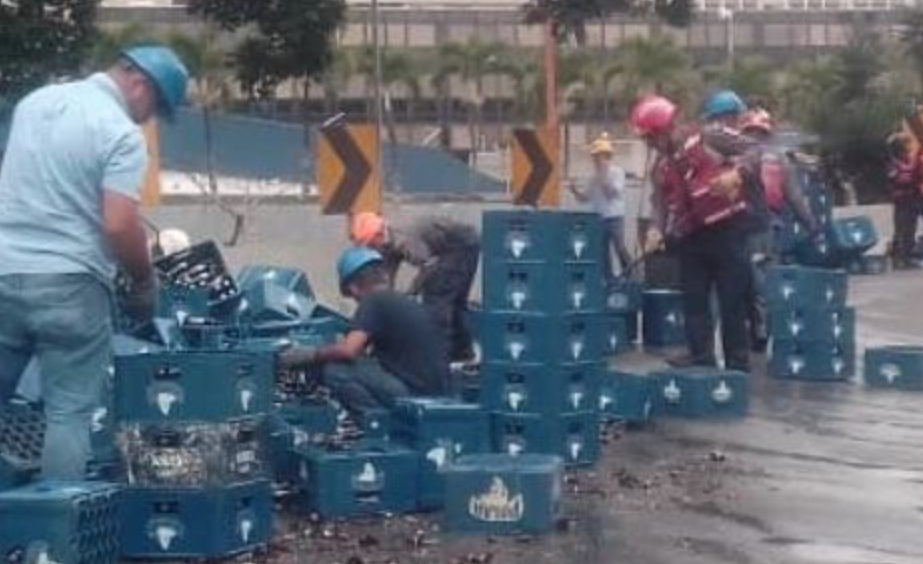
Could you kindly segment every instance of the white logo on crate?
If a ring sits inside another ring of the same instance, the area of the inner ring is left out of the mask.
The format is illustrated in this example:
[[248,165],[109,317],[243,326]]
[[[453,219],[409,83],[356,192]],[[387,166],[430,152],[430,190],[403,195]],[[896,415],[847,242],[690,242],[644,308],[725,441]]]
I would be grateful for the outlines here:
[[433,462],[437,468],[441,468],[444,466],[448,456],[447,450],[445,446],[440,446],[433,448],[428,451],[426,457],[429,461]]
[[577,290],[572,293],[572,302],[575,309],[581,309],[583,306],[584,300],[586,296],[585,292],[581,290]]
[[800,357],[797,356],[789,358],[788,363],[790,372],[794,375],[799,375],[804,369],[806,364],[804,359]]
[[580,459],[581,454],[583,450],[583,441],[579,439],[575,439],[570,442],[569,447],[569,453],[572,461],[576,461]]
[[240,400],[241,406],[244,412],[249,412],[251,407],[252,400],[254,395],[253,391],[249,389],[242,389],[240,392]]
[[643,411],[645,420],[650,419],[653,406],[652,402],[649,399],[645,401]]
[[26,560],[26,564],[61,564],[49,556],[49,547],[47,543],[42,541],[37,541],[29,544],[27,548]]
[[613,404],[613,399],[609,393],[601,393],[599,401],[599,407],[600,411],[604,411],[608,409],[609,405]]
[[840,375],[845,369],[845,361],[841,358],[837,357],[832,360],[832,365],[833,371],[835,375]]
[[356,476],[356,482],[365,485],[372,485],[380,483],[383,478],[383,474],[377,470],[373,463],[367,461],[363,466],[362,472]]
[[572,246],[574,255],[577,259],[581,259],[588,245],[586,239],[583,237],[575,237]]
[[525,450],[525,446],[521,442],[515,441],[510,441],[507,446],[507,453],[513,456],[516,456],[520,454]]
[[240,538],[244,544],[248,544],[250,541],[251,534],[254,528],[255,528],[253,520],[249,518],[245,518],[240,521],[239,528]]
[[510,391],[507,396],[507,402],[511,409],[515,411],[519,410],[521,405],[525,402],[525,396],[522,392],[514,391]]
[[514,361],[519,359],[525,351],[526,347],[525,344],[519,341],[515,341],[508,344],[508,349],[510,356]]
[[178,403],[180,398],[173,391],[161,391],[156,394],[155,402],[160,412],[165,416],[169,416],[172,410],[174,404]]
[[833,301],[836,293],[832,287],[828,286],[826,290],[826,299],[828,303]]
[[160,549],[165,552],[170,550],[173,542],[179,535],[179,532],[174,525],[162,523],[156,526],[154,530],[154,535],[157,543]]
[[712,397],[716,403],[721,404],[729,402],[733,397],[733,392],[731,388],[727,384],[723,379],[713,392]]
[[802,332],[804,327],[802,322],[798,320],[794,320],[789,323],[789,331],[790,335],[794,337],[798,337]]
[[893,363],[886,363],[881,366],[879,370],[880,375],[888,382],[886,383],[893,385],[898,379],[902,377],[902,372],[901,367]]
[[515,258],[520,258],[526,250],[530,245],[527,239],[519,236],[513,236],[509,242],[508,246],[511,253]]
[[105,428],[105,422],[108,415],[108,409],[104,407],[101,407],[94,410],[92,418],[91,429],[91,433],[97,433],[102,432]]
[[613,332],[609,338],[609,347],[611,351],[617,351],[619,343],[618,335]]
[[584,350],[584,346],[585,344],[582,338],[576,338],[571,343],[571,353],[574,360],[578,360],[582,357]]
[[663,389],[663,396],[665,400],[669,403],[677,403],[680,401],[682,394],[681,389],[679,388],[675,379],[671,379],[667,386]]
[[787,301],[791,299],[791,298],[796,292],[794,286],[790,283],[786,283],[782,285],[781,291],[783,299]]
[[472,496],[469,500],[468,508],[470,516],[481,521],[494,523],[511,522],[517,522],[521,520],[525,512],[524,496],[520,494],[511,497],[508,489],[502,478],[494,476],[489,490],[478,496]]
[[571,404],[574,409],[579,409],[583,402],[584,393],[580,391],[576,391],[571,393]]
[[514,309],[518,310],[522,309],[527,298],[527,293],[523,290],[515,290],[510,293],[510,300],[512,303]]
[[681,318],[676,312],[669,312],[665,318],[667,323],[676,327],[679,323]]
[[851,230],[850,234],[853,241],[857,244],[861,244],[864,238],[863,234],[861,230],[858,226],[851,226]]

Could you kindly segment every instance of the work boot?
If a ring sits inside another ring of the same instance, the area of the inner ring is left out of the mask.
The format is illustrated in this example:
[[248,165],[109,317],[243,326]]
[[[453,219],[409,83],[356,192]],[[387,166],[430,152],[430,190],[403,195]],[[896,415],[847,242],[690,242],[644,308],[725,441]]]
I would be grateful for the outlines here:
[[714,368],[717,367],[717,363],[714,357],[699,357],[686,353],[684,354],[669,358],[666,360],[667,364],[673,368],[681,369],[685,368],[700,367]]

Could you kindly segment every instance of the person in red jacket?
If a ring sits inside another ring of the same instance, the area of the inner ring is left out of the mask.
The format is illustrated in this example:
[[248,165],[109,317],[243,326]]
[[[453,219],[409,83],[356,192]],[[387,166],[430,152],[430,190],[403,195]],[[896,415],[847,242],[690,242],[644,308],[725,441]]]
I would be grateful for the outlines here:
[[897,134],[890,139],[889,146],[891,157],[888,169],[889,185],[894,204],[893,220],[894,226],[893,252],[895,269],[911,269],[914,265],[911,259],[914,248],[919,218],[923,213],[923,159],[919,151],[912,151],[908,138],[903,134]]
[[717,366],[714,338],[714,322],[710,305],[712,292],[718,294],[725,368],[749,372],[749,343],[747,327],[747,308],[751,277],[747,253],[745,183],[751,174],[742,164],[749,145],[744,138],[725,132],[703,132],[697,128],[679,127],[679,106],[661,96],[649,96],[639,101],[631,111],[630,125],[658,155],[652,173],[655,216],[667,245],[675,249],[680,257],[680,265],[688,354],[670,361],[673,366]]

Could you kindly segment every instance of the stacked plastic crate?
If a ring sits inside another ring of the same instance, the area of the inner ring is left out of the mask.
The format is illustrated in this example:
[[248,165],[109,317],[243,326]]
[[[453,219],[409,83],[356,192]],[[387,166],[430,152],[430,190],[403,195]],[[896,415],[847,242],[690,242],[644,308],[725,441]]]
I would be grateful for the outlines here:
[[273,526],[273,500],[261,433],[263,419],[271,407],[275,360],[271,353],[224,350],[162,350],[154,348],[116,357],[115,384],[116,414],[119,426],[118,441],[126,467],[128,483],[121,500],[121,546],[123,556],[143,558],[218,558],[259,548],[269,542]]
[[766,295],[770,324],[769,373],[778,378],[813,380],[844,380],[852,376],[855,369],[856,345],[855,341],[856,319],[854,310],[846,306],[848,283],[846,273],[842,271],[790,266],[770,268],[767,275]]
[[514,454],[531,453],[560,455],[568,465],[593,464],[599,455],[598,411],[604,352],[604,279],[601,267],[602,235],[600,219],[595,214],[530,210],[522,211],[488,211],[484,215],[483,313],[478,317],[482,356],[482,379],[481,402],[492,411],[493,447],[499,452]]

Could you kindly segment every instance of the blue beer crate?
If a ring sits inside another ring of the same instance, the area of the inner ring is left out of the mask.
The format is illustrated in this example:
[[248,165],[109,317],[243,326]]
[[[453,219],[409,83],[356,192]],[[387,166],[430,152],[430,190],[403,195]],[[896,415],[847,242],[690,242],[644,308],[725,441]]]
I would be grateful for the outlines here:
[[643,342],[645,346],[654,348],[678,346],[686,343],[685,328],[685,322],[682,292],[671,290],[658,289],[645,291],[643,295]]
[[279,483],[291,484],[297,481],[299,461],[295,451],[310,445],[327,443],[336,436],[343,412],[330,404],[305,402],[284,404],[266,418],[264,426],[271,467],[275,481]]
[[445,470],[446,490],[446,505],[445,516],[446,528],[449,532],[487,535],[540,534],[553,531],[560,515],[564,470],[563,462],[558,456],[540,455],[528,455],[512,456],[500,454],[462,456]]
[[45,426],[44,416],[40,409],[30,404],[16,402],[0,406],[0,491],[27,483],[40,472]]
[[539,364],[516,364],[496,362],[488,362],[482,365],[481,380],[481,403],[491,411],[513,413],[534,413],[552,416],[582,412],[595,409],[597,404],[600,391],[602,365],[598,363],[560,364],[553,365]]
[[768,309],[781,309],[818,307],[841,308],[846,306],[848,287],[848,279],[845,271],[793,266],[777,266],[768,268],[765,289]]
[[121,549],[124,558],[165,559],[218,559],[256,550],[266,546],[273,535],[273,491],[268,479],[226,486],[205,488],[128,488],[122,493],[121,514]]
[[603,358],[603,317],[602,313],[588,314],[572,314],[559,316],[528,313],[519,314],[484,312],[478,316],[480,325],[479,334],[483,357],[487,361],[505,361],[517,363],[553,363],[598,362]]
[[210,293],[208,289],[167,285],[160,288],[158,304],[157,317],[175,320],[179,318],[209,318],[212,313],[210,305]]
[[0,493],[0,553],[10,562],[77,564],[115,564],[119,559],[119,515],[120,491],[115,484],[84,482],[38,482],[20,488]]
[[119,443],[130,486],[159,488],[170,487],[207,487],[247,482],[267,478],[270,472],[264,425],[260,418],[215,424],[166,423],[162,424],[123,424],[119,432]]
[[603,257],[603,237],[602,222],[599,214],[575,212],[523,210],[487,211],[483,213],[483,253],[486,261],[546,261],[553,264],[564,262],[600,262]]
[[418,496],[419,508],[427,510],[442,508],[445,493],[443,471],[457,457],[470,454],[490,452],[490,422],[488,413],[479,405],[463,403],[453,399],[435,398],[410,398],[399,400],[393,415],[392,435],[395,440],[406,445],[420,453],[420,479]]
[[768,372],[770,376],[781,379],[816,381],[846,381],[855,373],[855,349],[851,347],[843,347],[833,343],[813,342],[775,341],[771,339],[768,350]]
[[584,313],[600,311],[604,306],[603,275],[600,263],[498,262],[487,261],[483,268],[483,297],[485,309],[496,312],[502,311],[556,313]]
[[878,243],[878,236],[871,218],[867,216],[852,217],[835,219],[830,225],[828,233],[829,241],[833,251],[841,257],[853,257],[863,254]]
[[830,228],[818,234],[806,241],[797,248],[794,253],[795,260],[798,264],[810,267],[831,268],[838,268],[843,266],[844,258],[833,245],[830,238]]
[[642,424],[651,420],[653,409],[653,398],[655,391],[655,381],[651,376],[615,371],[608,371],[603,374],[603,380],[599,403],[599,409],[602,420],[607,421],[621,421],[631,424]]
[[865,350],[864,374],[865,384],[870,387],[914,391],[923,391],[923,347],[917,346],[884,346]]
[[855,310],[849,307],[832,309],[824,307],[809,307],[800,309],[775,309],[769,311],[769,334],[775,341],[822,342],[836,344],[846,348],[854,347],[855,342],[856,322]]
[[637,323],[637,314],[633,313],[619,314],[607,313],[604,318],[604,326],[605,334],[604,349],[606,354],[611,356],[621,354],[628,351],[632,348],[633,342],[631,335],[631,323]]
[[492,429],[494,448],[496,452],[517,456],[523,454],[550,454],[560,456],[568,466],[584,466],[593,464],[598,460],[600,446],[599,435],[599,413],[594,410],[576,414],[551,417],[538,414],[519,414],[497,413],[492,414]]
[[642,306],[643,284],[634,280],[621,278],[612,282],[606,287],[605,304],[605,308],[607,312],[615,314],[627,314],[639,312]]
[[231,351],[174,351],[115,357],[115,398],[117,419],[121,422],[152,422],[185,421],[220,422],[230,419],[247,418],[266,414],[270,410],[275,377],[275,355],[268,353],[254,353]]
[[299,461],[299,474],[298,478],[300,509],[308,513],[314,513],[323,518],[338,518],[387,513],[405,513],[414,511],[417,506],[419,475],[419,453],[405,448],[377,442],[361,443],[345,446],[341,449],[307,447],[296,451]]
[[655,384],[653,402],[655,415],[698,419],[737,418],[746,416],[749,404],[749,387],[748,374],[741,372],[697,367],[693,368],[669,370],[652,374]]
[[253,324],[307,320],[311,316],[316,303],[311,299],[267,280],[263,280],[253,283],[243,295],[238,312],[240,318],[249,324]]
[[241,269],[237,276],[237,282],[242,292],[246,294],[252,288],[258,287],[264,282],[268,282],[288,290],[302,297],[313,301],[315,297],[310,281],[306,273],[300,270],[292,268],[267,265],[248,265]]

